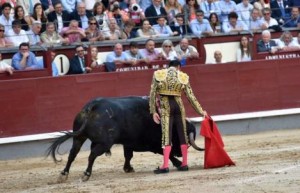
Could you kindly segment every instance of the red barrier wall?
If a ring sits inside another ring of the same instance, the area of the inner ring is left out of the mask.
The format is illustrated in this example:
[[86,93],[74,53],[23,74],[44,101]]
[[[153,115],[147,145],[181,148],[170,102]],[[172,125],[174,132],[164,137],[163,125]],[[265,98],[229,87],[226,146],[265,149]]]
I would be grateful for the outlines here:
[[[104,73],[94,73],[82,75],[75,75],[56,78],[50,77],[21,79],[17,81],[12,80],[0,81],[0,90],[1,94],[0,103],[1,108],[0,117],[0,137],[4,137],[60,131],[71,129],[73,120],[76,114],[82,107],[85,103],[95,97],[125,96],[132,95],[148,95],[152,76],[154,70],[144,70],[142,71]],[[194,65],[185,67],[181,69],[190,75],[191,84],[196,95],[205,110],[214,115],[219,114],[237,113],[258,111],[300,107],[299,77],[300,69],[300,59],[288,59],[290,60],[260,61],[240,63],[230,63],[214,65]],[[197,116],[188,104],[186,99],[185,101],[188,115],[192,117]]]

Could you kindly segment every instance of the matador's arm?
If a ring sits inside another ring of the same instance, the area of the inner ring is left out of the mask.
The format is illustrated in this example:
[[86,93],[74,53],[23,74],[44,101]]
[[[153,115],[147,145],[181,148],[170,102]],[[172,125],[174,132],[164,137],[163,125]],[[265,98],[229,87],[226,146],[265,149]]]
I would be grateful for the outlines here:
[[153,76],[151,87],[150,94],[149,104],[150,110],[150,114],[158,113],[156,111],[156,100],[157,86],[157,82],[155,78],[155,76]]
[[190,85],[190,83],[188,83],[185,85],[185,89],[184,90],[187,97],[189,101],[195,110],[198,114],[204,115],[204,111],[201,106],[197,99],[196,98],[194,94]]

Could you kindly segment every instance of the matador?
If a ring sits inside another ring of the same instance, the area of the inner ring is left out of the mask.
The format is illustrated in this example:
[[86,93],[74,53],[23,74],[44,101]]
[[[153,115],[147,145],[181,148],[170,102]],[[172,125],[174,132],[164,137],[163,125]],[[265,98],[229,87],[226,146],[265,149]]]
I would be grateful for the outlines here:
[[[154,171],[155,174],[165,173],[169,173],[169,156],[171,151],[172,139],[172,129],[176,129],[179,139],[182,156],[182,163],[178,170],[181,171],[188,171],[187,158],[188,138],[187,140],[186,121],[185,123],[186,115],[185,110],[181,96],[183,90],[189,101],[192,105],[196,112],[206,117],[206,111],[204,111],[199,103],[196,98],[193,92],[189,82],[189,76],[185,73],[180,70],[180,63],[178,60],[170,61],[169,68],[155,71],[153,77],[151,86],[149,106],[150,106],[150,112],[153,116],[153,120],[158,124],[161,124],[162,130],[163,163],[163,165],[155,170]],[[156,101],[157,97],[159,100],[160,111],[158,114],[156,107]]]

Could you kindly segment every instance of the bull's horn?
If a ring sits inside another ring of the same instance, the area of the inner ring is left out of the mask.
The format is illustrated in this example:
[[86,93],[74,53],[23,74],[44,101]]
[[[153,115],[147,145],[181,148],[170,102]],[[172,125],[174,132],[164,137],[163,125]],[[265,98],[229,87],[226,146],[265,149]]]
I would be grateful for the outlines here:
[[191,146],[195,149],[199,151],[204,151],[204,148],[201,148],[196,145],[194,139],[194,137],[192,131],[189,135],[189,139]]

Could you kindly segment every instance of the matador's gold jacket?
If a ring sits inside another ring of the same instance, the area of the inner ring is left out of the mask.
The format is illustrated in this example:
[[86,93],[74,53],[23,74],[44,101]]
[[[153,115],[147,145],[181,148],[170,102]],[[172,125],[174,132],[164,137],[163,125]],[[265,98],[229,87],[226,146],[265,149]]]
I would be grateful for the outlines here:
[[150,99],[149,103],[150,109],[150,113],[153,114],[157,112],[156,109],[156,95],[158,94],[162,96],[173,96],[181,98],[182,91],[184,91],[189,101],[192,105],[196,112],[202,115],[203,115],[203,110],[201,106],[194,95],[189,82],[189,76],[185,73],[181,72],[181,71],[174,67],[168,67],[170,68],[155,71],[153,77],[150,94]]

